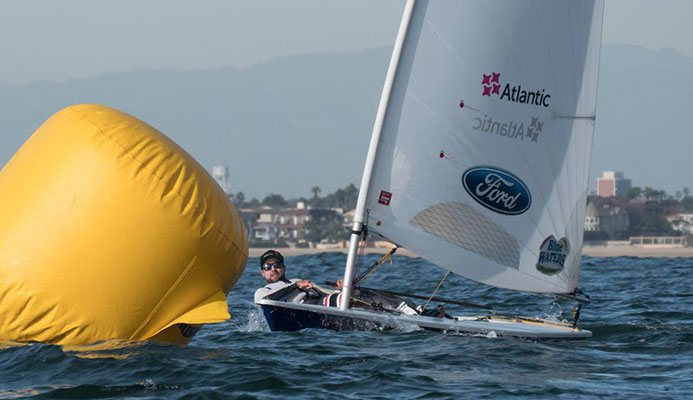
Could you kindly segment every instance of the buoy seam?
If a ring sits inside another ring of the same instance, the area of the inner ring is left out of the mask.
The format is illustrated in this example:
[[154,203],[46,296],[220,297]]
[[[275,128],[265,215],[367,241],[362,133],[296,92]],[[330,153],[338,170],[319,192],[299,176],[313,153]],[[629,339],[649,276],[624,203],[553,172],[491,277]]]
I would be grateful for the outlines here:
[[147,316],[133,333],[128,340],[136,340],[136,337],[140,332],[150,321],[153,316],[157,313],[159,309],[172,292],[177,288],[182,280],[188,273],[197,260],[197,255],[195,255],[190,262],[183,272],[181,273],[177,279],[157,304]]
[[[151,175],[159,179],[166,188],[167,184],[163,178],[150,169],[133,155],[128,149],[116,140],[104,132],[101,128],[85,115],[84,115],[72,107],[66,110],[79,116],[80,118],[94,127],[101,135],[122,148],[124,152],[140,165],[140,168],[147,170]],[[211,226],[229,242],[231,243],[236,250],[248,258],[248,254],[241,250],[239,246],[221,229],[214,223],[209,221],[201,210],[199,205],[196,205],[192,211],[196,212],[204,222]],[[184,196],[179,191],[173,189],[170,191],[174,193],[185,202]],[[156,128],[152,127],[144,122],[137,119],[139,121],[160,133]],[[171,140],[171,142],[176,143]]]

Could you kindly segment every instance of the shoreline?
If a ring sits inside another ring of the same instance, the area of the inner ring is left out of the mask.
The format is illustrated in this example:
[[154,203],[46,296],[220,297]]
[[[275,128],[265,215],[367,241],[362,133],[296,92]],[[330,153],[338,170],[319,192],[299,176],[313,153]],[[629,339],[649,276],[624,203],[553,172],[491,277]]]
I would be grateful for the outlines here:
[[647,258],[689,258],[693,257],[693,248],[689,247],[677,247],[667,248],[647,247],[625,246],[591,246],[582,248],[582,256],[599,257],[624,257]]
[[[693,248],[689,247],[681,248],[652,248],[628,246],[591,246],[582,248],[582,256],[610,258],[608,257],[661,258],[693,258]],[[335,252],[346,254],[348,249],[344,248],[331,248],[327,249],[307,248],[274,248],[286,257],[290,257]],[[371,247],[363,249],[366,254],[384,254],[390,250],[390,248],[380,247]],[[249,248],[249,257],[256,258],[269,248]],[[396,255],[402,255],[415,258],[419,256],[413,252],[403,248],[397,250]]]

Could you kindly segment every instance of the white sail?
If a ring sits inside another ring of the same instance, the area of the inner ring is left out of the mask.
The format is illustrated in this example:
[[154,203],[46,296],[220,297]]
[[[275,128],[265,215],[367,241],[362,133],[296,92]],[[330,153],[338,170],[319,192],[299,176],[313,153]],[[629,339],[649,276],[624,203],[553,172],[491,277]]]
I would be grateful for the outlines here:
[[381,127],[376,121],[377,143],[371,174],[366,170],[357,215],[375,232],[460,275],[497,287],[537,292],[568,293],[577,288],[595,112],[603,1],[543,0],[527,1],[505,0],[419,0],[414,3],[399,56],[392,65],[396,65],[392,87],[381,106],[385,111]]

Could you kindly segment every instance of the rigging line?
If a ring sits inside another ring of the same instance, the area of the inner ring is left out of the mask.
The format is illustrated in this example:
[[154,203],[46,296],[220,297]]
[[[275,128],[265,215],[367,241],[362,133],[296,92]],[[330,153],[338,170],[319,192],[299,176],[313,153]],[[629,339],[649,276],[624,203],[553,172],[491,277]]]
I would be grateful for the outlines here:
[[372,306],[372,303],[369,303],[359,298],[352,296],[351,300],[357,302],[370,306]]
[[351,297],[353,301],[358,302],[364,305],[363,308],[394,314],[398,314],[398,312],[396,311],[385,308],[378,304],[373,303],[369,303],[355,297]]
[[434,297],[436,293],[440,288],[451,272],[449,269],[446,273],[436,288],[431,296],[424,305],[418,315],[422,315],[426,308],[430,302]]
[[391,257],[397,250],[399,246],[394,247],[373,264],[360,276],[356,279],[355,283],[358,284],[363,281],[367,279],[386,261],[390,261],[391,265],[393,262]]
[[591,303],[591,297],[578,288],[577,288],[571,293],[556,293],[546,294],[546,295],[554,298],[554,300],[558,299],[558,298],[562,299],[566,299],[572,301],[576,301],[581,304],[585,304],[586,305]]

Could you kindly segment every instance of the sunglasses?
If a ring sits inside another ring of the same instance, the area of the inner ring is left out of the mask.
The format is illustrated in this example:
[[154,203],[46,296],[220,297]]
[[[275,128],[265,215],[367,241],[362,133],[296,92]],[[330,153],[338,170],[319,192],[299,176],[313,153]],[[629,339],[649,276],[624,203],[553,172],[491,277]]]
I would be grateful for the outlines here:
[[284,265],[283,263],[278,261],[279,262],[268,263],[266,263],[260,267],[265,271],[269,271],[273,268],[280,269],[285,266]]

